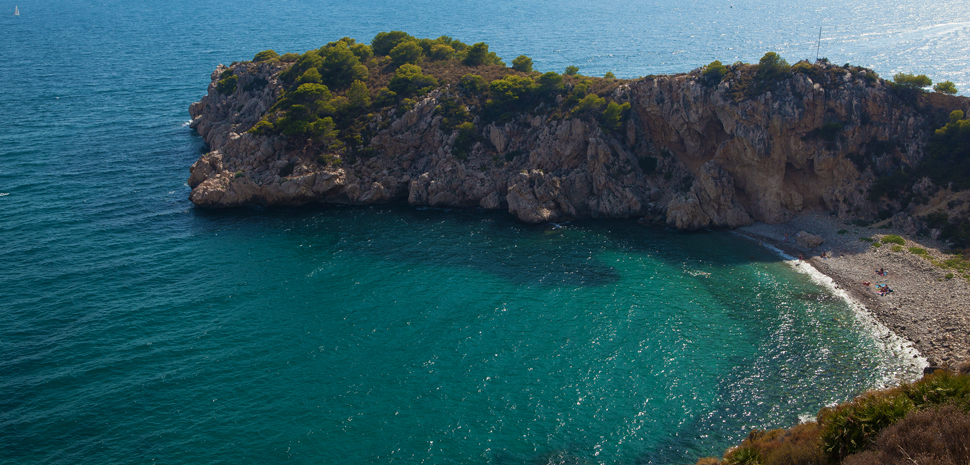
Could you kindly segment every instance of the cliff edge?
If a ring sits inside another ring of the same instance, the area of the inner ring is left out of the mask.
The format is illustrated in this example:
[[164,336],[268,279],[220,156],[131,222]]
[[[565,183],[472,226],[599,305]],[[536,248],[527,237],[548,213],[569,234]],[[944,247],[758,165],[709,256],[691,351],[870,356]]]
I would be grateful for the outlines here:
[[[869,189],[880,175],[919,165],[932,132],[952,110],[970,107],[965,97],[903,93],[864,68],[802,62],[788,72],[768,79],[758,74],[758,65],[735,64],[718,80],[699,69],[687,74],[620,80],[522,72],[489,62],[471,66],[456,57],[417,65],[395,63],[391,57],[358,53],[358,78],[351,86],[320,78],[307,54],[316,54],[324,71],[340,41],[299,57],[240,63],[214,70],[206,97],[190,106],[191,126],[205,139],[209,150],[191,167],[190,200],[198,206],[287,205],[310,203],[370,204],[405,201],[414,206],[500,208],[529,223],[587,218],[637,218],[682,229],[742,226],[756,221],[779,223],[804,210],[825,210],[844,218],[876,218],[881,206],[869,199]],[[412,84],[430,76],[434,84],[420,88],[400,84],[403,78]],[[486,84],[472,86],[470,75]]]

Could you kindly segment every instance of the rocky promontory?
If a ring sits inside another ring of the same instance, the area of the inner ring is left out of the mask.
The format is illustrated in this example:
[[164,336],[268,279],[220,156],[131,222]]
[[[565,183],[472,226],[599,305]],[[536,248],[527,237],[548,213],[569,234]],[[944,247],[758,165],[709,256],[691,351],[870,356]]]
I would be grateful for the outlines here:
[[[806,210],[833,212],[841,218],[874,219],[883,207],[868,194],[878,177],[920,164],[933,130],[943,124],[951,111],[969,107],[968,98],[902,91],[865,68],[802,62],[770,77],[763,75],[763,65],[734,64],[717,75],[704,68],[685,74],[622,80],[532,72],[486,60],[474,64],[453,42],[453,55],[433,61],[429,55],[405,65],[377,51],[344,39],[307,54],[258,59],[215,69],[206,96],[190,106],[191,125],[205,140],[209,150],[190,168],[191,201],[199,206],[286,205],[310,203],[369,204],[405,201],[414,206],[500,208],[529,223],[587,218],[637,218],[682,229],[743,226],[756,221],[779,224]],[[353,50],[358,78],[352,86],[327,77],[327,63],[342,50]],[[402,86],[431,76],[432,86]],[[316,100],[298,100],[316,88]],[[486,85],[473,86],[471,75]]]

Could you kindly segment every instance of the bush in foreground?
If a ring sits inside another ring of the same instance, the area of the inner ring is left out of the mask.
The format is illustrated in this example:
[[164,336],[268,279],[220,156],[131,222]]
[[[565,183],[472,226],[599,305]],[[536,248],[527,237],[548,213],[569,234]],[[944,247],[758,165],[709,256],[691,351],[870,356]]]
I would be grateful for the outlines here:
[[752,431],[741,444],[727,451],[722,461],[703,459],[697,465],[730,464],[734,465],[819,464],[869,465],[874,464],[918,464],[970,465],[970,386],[970,363],[957,374],[940,370],[917,381],[891,389],[869,392],[851,401],[819,411],[816,422],[805,423],[786,430]]
[[907,416],[881,433],[874,445],[874,450],[870,450],[848,457],[843,461],[843,465],[908,465],[916,463],[942,465],[970,465],[970,414],[961,410],[953,405],[944,405],[942,407],[910,412]]

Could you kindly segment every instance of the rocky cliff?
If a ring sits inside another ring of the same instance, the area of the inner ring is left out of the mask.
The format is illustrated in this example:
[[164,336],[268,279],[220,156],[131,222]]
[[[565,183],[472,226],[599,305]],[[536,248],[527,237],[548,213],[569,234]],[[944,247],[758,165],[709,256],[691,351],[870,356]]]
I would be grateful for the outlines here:
[[[444,129],[438,107],[453,89],[444,85],[423,96],[407,112],[391,107],[370,113],[366,156],[352,157],[329,152],[298,138],[246,132],[271,110],[282,92],[280,76],[284,63],[246,63],[215,69],[206,97],[190,106],[192,124],[211,149],[190,168],[191,202],[206,207],[316,203],[368,204],[406,201],[412,205],[502,209],[529,223],[584,218],[638,218],[679,228],[735,227],[756,221],[781,222],[806,209],[831,211],[844,218],[875,216],[879,207],[868,200],[867,191],[877,175],[919,163],[932,128],[952,109],[966,107],[966,99],[907,99],[865,69],[816,64],[817,73],[792,73],[761,93],[742,92],[742,80],[727,79],[712,85],[700,72],[623,81],[607,95],[615,102],[629,102],[632,110],[619,130],[606,131],[594,118],[573,118],[543,103],[500,124],[475,117],[477,139],[469,150],[456,150],[457,131]],[[233,92],[224,95],[216,86],[228,69],[239,78]]]

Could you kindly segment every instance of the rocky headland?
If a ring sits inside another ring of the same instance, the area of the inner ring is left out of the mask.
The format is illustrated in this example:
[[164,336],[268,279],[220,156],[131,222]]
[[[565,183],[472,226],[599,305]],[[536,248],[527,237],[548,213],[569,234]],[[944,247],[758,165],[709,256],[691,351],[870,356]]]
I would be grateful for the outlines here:
[[[699,70],[686,74],[615,81],[603,97],[631,107],[620,127],[610,130],[586,115],[563,111],[561,103],[575,85],[568,82],[554,102],[537,101],[534,107],[491,122],[480,116],[482,105],[469,105],[475,142],[464,154],[455,153],[459,130],[444,127],[440,106],[461,91],[457,85],[445,83],[414,99],[413,107],[402,110],[400,104],[370,109],[361,145],[369,156],[347,157],[348,147],[334,151],[301,137],[249,131],[268,117],[288,86],[280,76],[292,64],[247,62],[215,69],[206,97],[190,106],[191,124],[204,138],[210,150],[191,167],[191,200],[200,207],[318,203],[366,204],[405,201],[416,206],[503,208],[527,223],[583,218],[637,218],[682,229],[743,226],[756,221],[779,224],[806,210],[835,212],[840,218],[875,218],[881,207],[868,199],[869,188],[880,174],[920,163],[929,137],[952,110],[969,108],[968,99],[932,93],[907,100],[869,70],[820,62],[810,66],[812,73],[790,72],[759,94],[744,93],[737,78],[711,83]],[[220,92],[218,83],[228,73],[239,78],[232,93]]]

